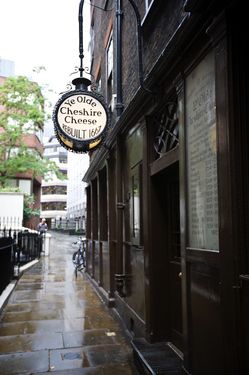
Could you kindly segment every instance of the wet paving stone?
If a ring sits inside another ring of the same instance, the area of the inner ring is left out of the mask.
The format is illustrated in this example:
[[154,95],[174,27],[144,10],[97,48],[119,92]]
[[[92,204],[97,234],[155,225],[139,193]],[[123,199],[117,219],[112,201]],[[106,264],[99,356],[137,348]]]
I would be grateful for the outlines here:
[[34,334],[16,335],[14,341],[12,336],[8,336],[0,337],[0,354],[4,353],[4,354],[16,352],[23,352],[39,350],[44,349],[55,349],[63,347],[63,338],[61,333],[53,334],[47,333],[42,334]]
[[0,317],[0,375],[42,375],[50,373],[57,375],[137,375],[132,359],[132,349],[124,335],[120,325],[113,317],[96,294],[90,282],[84,273],[75,279],[72,255],[75,250],[72,246],[74,239],[70,236],[51,232],[52,234],[50,252],[50,257],[42,257],[39,262],[22,275]]
[[24,291],[18,291],[14,292],[11,298],[10,302],[18,302],[33,301],[40,300],[41,296],[41,292],[40,290],[36,291],[31,290],[26,290]]
[[[63,370],[55,371],[52,369],[51,371],[53,375],[104,375],[104,371],[103,367],[94,367],[90,368],[80,368]],[[43,372],[38,375],[46,375],[47,373],[48,372]],[[114,373],[110,373],[110,375],[119,375],[118,373],[112,372]],[[30,374],[33,375],[35,374]],[[121,375],[121,373],[119,374]]]
[[53,274],[48,274],[50,275],[46,275],[44,279],[47,283],[61,282],[65,282],[65,276],[61,276],[60,274],[60,276]]
[[[43,278],[44,279],[42,275],[27,274],[28,271],[26,271],[26,272],[22,277],[20,281],[20,283],[31,283],[31,282],[35,283],[39,282],[43,282]],[[40,271],[39,272],[40,274]]]
[[6,323],[0,324],[0,337],[5,336],[25,335],[30,334],[36,333],[51,332],[57,333],[58,332],[63,332],[67,330],[72,331],[72,326],[69,322],[62,320],[46,320],[44,321],[21,322],[13,323]]
[[[71,369],[55,371],[52,370],[52,374],[55,375],[133,375],[135,374],[134,369],[132,369],[131,365],[124,364],[120,364],[118,365],[110,365],[94,367],[86,368]],[[43,372],[38,375],[43,375],[48,374]]]
[[0,375],[23,374],[27,374],[40,372],[44,371],[48,371],[49,367],[49,352],[46,350],[40,351],[12,354],[4,355],[0,355]]
[[94,366],[106,364],[111,363],[126,363],[128,362],[130,358],[130,354],[131,354],[127,347],[123,345],[114,345],[111,344],[107,345],[103,345],[91,346],[84,348],[85,353],[87,354],[87,358],[89,362],[90,366]]
[[18,312],[6,313],[2,320],[2,322],[7,322],[5,323],[12,322],[28,321],[37,320],[50,320],[55,319],[53,320],[58,320],[62,318],[62,312],[61,312],[57,310],[49,311],[48,309],[47,313],[45,310],[44,312],[38,311],[22,312]]
[[40,283],[40,282],[38,283],[21,283],[16,286],[16,290],[34,290],[43,289],[44,287],[44,283]]
[[89,363],[86,354],[83,349],[84,348],[67,348],[69,349],[55,350],[51,350],[50,355],[50,368],[54,370],[64,370],[69,369],[80,368],[89,367]]
[[90,330],[71,332],[67,332],[63,333],[63,339],[65,348],[80,347],[94,345],[103,345],[114,344],[121,340],[121,336],[120,333],[112,332],[108,331],[101,329],[103,330],[94,329],[96,330]]
[[103,375],[136,375],[134,374],[138,375],[138,373],[134,367],[130,364],[121,363],[121,364],[108,365],[104,367],[103,368]]
[[40,301],[36,301],[32,302],[19,304],[8,304],[5,310],[7,312],[5,313],[20,312],[40,311],[48,312],[47,311],[59,310],[63,310],[65,306],[65,304],[61,302],[61,303],[52,304],[48,302]]

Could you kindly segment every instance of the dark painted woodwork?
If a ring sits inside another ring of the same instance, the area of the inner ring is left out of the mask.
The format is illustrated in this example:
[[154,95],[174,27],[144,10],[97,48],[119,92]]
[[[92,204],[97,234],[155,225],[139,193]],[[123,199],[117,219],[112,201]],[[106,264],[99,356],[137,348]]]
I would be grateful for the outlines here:
[[[153,284],[155,288],[153,295],[157,297],[154,301],[152,308],[154,312],[155,321],[153,322],[154,332],[154,339],[161,340],[171,341],[178,349],[182,349],[182,311],[181,288],[181,279],[182,275],[181,270],[180,237],[180,222],[179,199],[179,166],[177,162],[173,164],[162,170],[160,174],[154,175],[151,181],[152,199],[152,218],[153,222],[152,231],[155,237],[155,244],[152,255],[153,278]],[[160,221],[160,225],[156,224]]]
[[222,328],[221,321],[220,296],[220,276],[219,269],[209,266],[203,259],[201,263],[193,263],[189,264],[190,289],[191,301],[191,339],[193,351],[192,362],[192,372],[197,374],[201,372],[204,375],[212,373],[213,374],[220,374],[224,373],[224,364],[222,360],[223,354]]
[[[139,247],[126,244],[125,247],[126,261],[125,276],[125,301],[134,311],[140,318],[141,320],[145,320],[145,311],[144,288],[144,260],[143,247]],[[133,331],[137,328],[133,325]]]
[[239,321],[240,325],[240,346],[241,350],[240,355],[241,359],[240,366],[241,373],[245,373],[245,374],[249,372],[249,326],[248,322],[249,300],[249,274],[245,275],[241,275],[240,280],[241,290],[237,289],[238,292],[240,292],[240,317]]
[[91,212],[92,211],[91,206],[92,199],[91,198],[91,186],[89,186],[86,188],[87,206],[87,211],[86,230],[86,236],[88,240],[87,242],[86,259],[87,259],[86,264],[86,270],[90,275],[92,272],[92,268],[91,255],[90,250],[91,252],[91,237],[92,239],[91,229],[92,225]]
[[181,253],[181,266],[182,278],[181,276],[182,290],[182,343],[184,356],[183,361],[183,369],[187,374],[191,367],[191,346],[189,330],[190,305],[189,292],[187,280],[186,246],[186,239],[187,235],[186,231],[187,225],[186,198],[186,181],[185,174],[186,168],[185,145],[184,146],[185,138],[185,125],[184,127],[185,119],[184,108],[185,104],[184,89],[184,81],[183,77],[180,73],[175,80],[175,84],[178,100],[178,110],[179,132],[179,189],[180,203],[179,207],[180,215],[180,231]]
[[[95,278],[99,286],[103,287],[103,274],[104,270],[103,257],[103,241],[107,241],[108,235],[108,230],[107,207],[107,177],[106,166],[99,171],[97,181],[97,187],[98,195],[97,193],[98,201],[98,237],[99,241],[98,246],[96,254],[95,264],[96,270],[96,274]],[[109,266],[106,270],[108,272],[109,270]]]
[[116,249],[116,257],[115,276],[116,290],[121,294],[123,294],[123,289],[124,285],[123,274],[124,273],[123,268],[123,210],[124,206],[123,197],[123,180],[122,176],[123,166],[123,161],[122,148],[123,150],[121,139],[118,139],[116,153],[117,151],[116,168],[116,208],[117,212],[116,219],[116,242],[117,240]]
[[101,241],[101,255],[102,263],[100,279],[101,281],[101,285],[105,290],[108,294],[110,290],[110,257],[109,244],[106,240],[105,242]]
[[103,287],[103,266],[104,268],[103,261],[103,243],[101,240],[99,243],[99,270],[98,281],[98,285],[101,287]]
[[99,240],[103,241],[107,241],[108,235],[108,221],[107,212],[108,214],[107,207],[107,176],[106,167],[104,167],[98,174],[98,203],[99,211],[98,209],[99,219]]
[[143,137],[143,159],[142,170],[143,174],[142,178],[143,184],[143,207],[147,207],[143,211],[143,223],[144,245],[144,258],[145,296],[145,306],[146,328],[146,337],[148,341],[151,341],[153,334],[153,317],[154,309],[151,308],[152,304],[152,289],[153,270],[151,266],[151,255],[153,250],[152,239],[153,235],[150,229],[151,227],[150,194],[151,196],[150,187],[150,176],[148,172],[148,167],[154,155],[153,146],[154,134],[155,130],[150,125],[150,117],[148,116],[145,121],[146,121],[146,126],[144,126]]
[[[237,340],[236,328],[236,298],[233,287],[236,283],[236,263],[234,260],[236,256],[236,231],[234,225],[234,211],[233,172],[233,164],[235,160],[235,153],[234,146],[232,146],[234,137],[232,128],[237,125],[232,123],[232,111],[229,105],[230,99],[232,95],[232,82],[230,81],[231,63],[228,50],[229,42],[229,31],[228,20],[225,14],[221,12],[221,15],[215,19],[207,31],[215,51],[216,73],[216,94],[217,128],[217,144],[218,154],[217,158],[218,166],[218,189],[219,211],[219,220],[220,272],[221,286],[220,290],[221,326],[223,337],[223,369],[227,374],[231,374],[235,373],[238,366],[238,353],[235,349]],[[226,87],[230,87],[229,92]]]
[[[245,52],[248,44],[247,15],[243,5],[233,1],[210,2],[190,0],[174,3],[175,17],[167,29],[172,31],[169,41],[160,27],[169,16],[167,4],[160,0],[160,7],[165,14],[160,15],[160,20],[155,19],[150,33],[150,14],[146,18],[149,32],[144,35],[145,72],[149,67],[146,83],[158,90],[159,95],[151,96],[140,89],[136,90],[136,72],[128,68],[134,63],[133,54],[128,53],[130,45],[126,44],[124,53],[128,62],[124,72],[130,78],[125,87],[125,110],[115,124],[107,140],[107,147],[101,149],[93,159],[87,176],[93,183],[97,172],[103,168],[105,158],[113,158],[108,164],[107,177],[110,269],[110,295],[115,297],[116,308],[126,327],[133,335],[145,337],[152,342],[162,340],[173,341],[183,352],[183,371],[194,375],[217,374],[249,374],[249,297],[249,258],[248,254],[249,232],[249,169],[248,62]],[[219,252],[189,248],[187,241],[188,227],[186,205],[187,197],[186,190],[184,94],[184,79],[211,49],[215,51],[217,129],[219,221]],[[131,167],[126,160],[126,135],[138,122],[143,123],[147,120],[143,138],[142,168],[143,196],[143,246],[135,245],[130,237],[129,200],[128,172]],[[164,96],[176,86],[179,106],[180,146],[156,160],[153,151],[153,142],[156,129],[152,129],[150,118],[154,111],[162,108]],[[180,216],[180,227],[181,259],[172,258],[170,250],[170,202],[167,193],[170,175],[178,163],[179,158],[180,207],[176,209]],[[108,249],[102,248],[103,272],[108,269]],[[145,358],[148,353],[140,345],[135,355]],[[96,246],[96,252],[88,250],[93,255],[90,271],[94,276],[94,261],[98,250]],[[141,297],[138,293],[145,294],[144,316],[140,307]],[[117,161],[109,147],[117,145]],[[126,17],[126,34],[133,19]],[[151,356],[163,354],[155,343],[156,350]],[[107,277],[103,274],[103,289],[107,288]],[[91,234],[88,247],[95,249],[90,240],[95,238]],[[189,11],[194,13],[184,14],[184,4]],[[90,231],[95,231],[93,218]],[[182,337],[171,332],[182,332]],[[132,41],[133,36],[131,32],[128,39]],[[93,189],[91,199],[95,202]],[[149,46],[160,46],[159,50]],[[183,292],[180,298],[179,288]],[[118,283],[114,282],[114,274]]]
[[95,257],[96,249],[96,242],[97,241],[93,240],[91,242],[91,254],[92,268],[91,277],[94,278],[95,278],[96,273],[95,266],[95,261],[96,255]]
[[182,351],[182,302],[181,279],[182,275],[181,266],[179,260],[177,261],[170,261],[170,285],[171,287],[169,299],[170,309],[170,313],[171,341],[176,347]]
[[94,272],[93,273],[93,277],[98,284],[100,280],[100,242],[96,240],[94,240],[93,253],[93,268]]
[[157,173],[166,168],[172,164],[179,160],[179,147],[176,147],[158,159],[155,160],[150,166],[150,175],[152,176]]
[[92,204],[92,208],[91,213],[92,223],[91,228],[92,226],[92,239],[94,240],[98,240],[98,218],[99,220],[98,211],[98,196],[97,194],[98,190],[98,186],[97,179],[96,177],[92,182],[91,186]]
[[[248,170],[249,160],[249,130],[248,126],[249,120],[249,111],[248,107],[249,99],[249,73],[248,71],[249,57],[245,50],[248,43],[248,38],[247,15],[244,8],[238,8],[234,6],[229,13],[229,17],[228,21],[230,33],[230,37],[229,42],[233,52],[230,57],[232,68],[230,72],[230,78],[232,82],[233,88],[231,92],[233,104],[230,115],[232,120],[230,129],[233,149],[230,144],[230,149],[233,153],[230,158],[232,165],[232,184],[234,197],[233,212],[233,224],[236,231],[236,246],[234,246],[234,256],[235,278],[233,286],[233,291],[237,306],[237,314],[235,318],[237,333],[236,341],[237,345],[239,373],[245,374],[249,373],[249,322],[248,318],[249,312],[249,254],[248,250],[249,238],[249,174]],[[239,21],[240,27],[237,27]]]
[[223,357],[223,347],[224,345],[222,337],[222,320],[220,304],[221,302],[221,285],[219,265],[219,253],[193,249],[187,249],[186,259],[188,274],[188,290],[190,298],[190,306],[191,322],[190,326],[191,340],[191,347],[193,348],[192,359],[192,369],[193,373],[198,373],[202,371],[203,375],[212,373],[215,374],[222,374],[224,370],[224,362],[219,359]]
[[[142,149],[143,131],[140,126],[136,126],[127,135],[125,145],[123,176],[124,186],[124,206],[123,210],[124,216],[124,234],[123,247],[124,295],[124,300],[141,320],[144,321],[145,317],[144,264],[144,258],[142,218],[143,213],[142,204],[143,196],[142,185],[142,166],[141,162],[142,156]],[[137,331],[136,326],[136,320],[132,319],[131,327],[134,333]]]
[[[105,281],[106,285],[109,285],[108,293],[110,301],[114,299],[115,282],[115,277],[116,255],[116,238],[117,234],[116,229],[116,182],[115,165],[116,161],[115,157],[116,153],[113,151],[107,161],[107,193],[108,197],[107,201],[108,213],[108,235],[109,257],[109,274],[106,274],[105,269],[106,269],[104,265],[104,278],[109,278],[109,282]],[[107,270],[108,268],[106,264]]]

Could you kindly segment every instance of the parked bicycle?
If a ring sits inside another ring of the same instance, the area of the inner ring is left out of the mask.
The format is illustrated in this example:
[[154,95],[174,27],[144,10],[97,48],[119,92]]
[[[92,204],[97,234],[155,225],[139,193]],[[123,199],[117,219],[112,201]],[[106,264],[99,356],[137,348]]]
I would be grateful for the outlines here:
[[77,244],[78,246],[78,250],[73,253],[72,260],[75,267],[75,275],[77,279],[77,275],[78,271],[83,271],[86,266],[86,239],[84,239],[81,237],[79,237],[78,241],[77,241],[72,244]]

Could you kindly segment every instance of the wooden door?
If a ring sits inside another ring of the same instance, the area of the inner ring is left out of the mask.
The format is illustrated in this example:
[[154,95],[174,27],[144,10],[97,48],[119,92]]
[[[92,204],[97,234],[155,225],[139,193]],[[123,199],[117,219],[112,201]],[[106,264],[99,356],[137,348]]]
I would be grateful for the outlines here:
[[153,190],[152,201],[152,215],[154,218],[152,231],[154,240],[152,241],[158,245],[153,250],[153,263],[155,286],[155,297],[156,305],[154,304],[155,317],[154,330],[158,339],[165,341],[169,341],[180,350],[182,350],[182,310],[181,269],[180,236],[179,188],[179,162],[177,161],[153,176],[152,183]]
[[181,278],[182,274],[181,269],[181,258],[180,235],[180,224],[179,201],[179,171],[178,164],[175,164],[166,180],[167,202],[168,209],[167,211],[168,221],[167,230],[168,236],[167,243],[167,247],[169,263],[169,294],[170,316],[170,334],[172,343],[178,348],[182,350],[182,303]]

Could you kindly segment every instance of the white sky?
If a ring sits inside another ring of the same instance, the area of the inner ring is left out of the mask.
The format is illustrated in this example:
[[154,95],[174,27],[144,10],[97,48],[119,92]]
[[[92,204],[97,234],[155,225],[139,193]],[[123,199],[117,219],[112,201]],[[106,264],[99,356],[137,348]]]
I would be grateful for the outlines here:
[[[65,91],[67,83],[71,82],[78,75],[69,76],[74,70],[74,66],[79,66],[79,32],[78,13],[80,0],[0,0],[0,58],[15,61],[15,71],[16,75],[23,74],[32,77],[32,69],[37,66],[45,66],[46,72],[41,75],[39,83],[48,84],[49,88],[56,92],[55,101],[59,98],[59,93]],[[84,54],[87,55],[88,41],[89,35],[84,31]],[[83,13],[84,29],[88,22],[88,11],[85,9]],[[91,1],[85,0],[86,5]],[[84,65],[87,63],[84,59]]]

